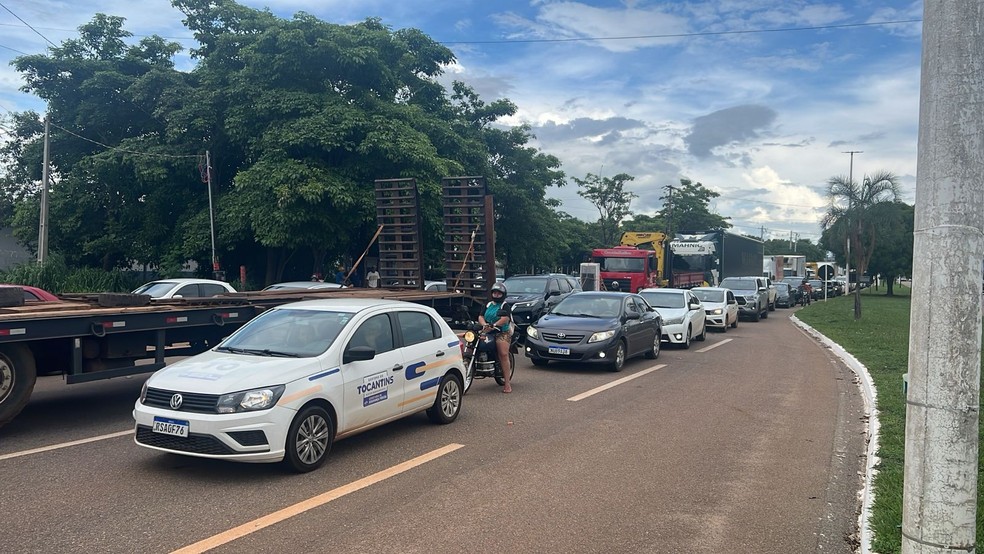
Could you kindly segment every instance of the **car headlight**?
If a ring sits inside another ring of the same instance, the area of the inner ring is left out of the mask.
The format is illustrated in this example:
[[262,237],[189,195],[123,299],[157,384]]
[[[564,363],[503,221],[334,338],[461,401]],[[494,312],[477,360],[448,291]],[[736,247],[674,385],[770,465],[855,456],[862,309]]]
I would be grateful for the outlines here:
[[745,298],[747,302],[752,303],[758,302],[756,301],[758,300],[757,296],[746,296]]
[[513,309],[523,309],[532,307],[536,302],[534,301],[529,301],[525,302],[518,302],[513,304]]
[[140,394],[139,399],[139,400],[141,404],[145,403],[145,401],[148,389],[148,383],[149,379],[143,383]]
[[528,336],[532,338],[537,339],[539,338],[539,334],[537,329],[535,327],[531,326],[529,327],[528,327],[526,332]]
[[216,410],[219,413],[231,413],[262,410],[271,408],[275,405],[282,395],[285,390],[285,384],[276,386],[256,389],[223,395],[218,398]]
[[606,340],[611,338],[616,335],[616,330],[609,330],[595,333],[591,335],[587,342],[592,343]]
[[476,336],[474,332],[475,331],[468,330],[464,335],[464,340],[466,343],[470,343],[474,341]]
[[721,315],[724,313],[722,308],[717,308],[707,312],[708,314],[715,315]]
[[685,314],[680,316],[671,318],[666,318],[663,323],[666,325],[674,325],[683,323],[685,318]]

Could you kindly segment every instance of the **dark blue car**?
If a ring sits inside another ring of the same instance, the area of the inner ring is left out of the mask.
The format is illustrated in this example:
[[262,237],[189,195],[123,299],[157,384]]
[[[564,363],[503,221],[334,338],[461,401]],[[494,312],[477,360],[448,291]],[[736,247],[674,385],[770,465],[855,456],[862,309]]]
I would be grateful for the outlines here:
[[569,296],[556,305],[548,314],[541,317],[527,331],[525,352],[534,365],[541,366],[552,360],[561,361],[606,364],[612,371],[620,371],[627,359],[641,354],[653,360],[659,356],[662,330],[661,316],[640,295],[614,292],[580,292]]

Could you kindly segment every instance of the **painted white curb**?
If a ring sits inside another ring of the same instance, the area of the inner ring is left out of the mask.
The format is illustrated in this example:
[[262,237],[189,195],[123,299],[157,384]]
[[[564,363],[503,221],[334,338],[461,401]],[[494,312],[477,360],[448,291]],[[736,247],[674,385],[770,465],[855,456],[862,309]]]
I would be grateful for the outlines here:
[[870,375],[866,367],[838,344],[792,315],[790,319],[797,325],[810,334],[827,347],[836,355],[857,375],[859,386],[864,402],[864,409],[867,421],[866,428],[867,439],[866,468],[861,490],[858,493],[862,505],[859,517],[860,541],[860,554],[871,554],[871,532],[870,525],[871,507],[874,500],[874,494],[871,488],[872,481],[877,471],[874,467],[878,461],[876,454],[879,440],[879,423],[875,400],[877,393]]

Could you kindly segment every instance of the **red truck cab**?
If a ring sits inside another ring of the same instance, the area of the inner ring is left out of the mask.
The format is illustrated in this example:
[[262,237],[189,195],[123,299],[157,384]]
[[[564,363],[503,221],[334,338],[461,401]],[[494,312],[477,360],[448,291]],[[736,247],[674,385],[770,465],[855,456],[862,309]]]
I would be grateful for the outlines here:
[[658,258],[655,251],[628,246],[619,246],[611,248],[592,249],[592,262],[600,264],[601,279],[606,290],[619,290],[625,292],[637,292],[644,288],[660,286],[661,280]]

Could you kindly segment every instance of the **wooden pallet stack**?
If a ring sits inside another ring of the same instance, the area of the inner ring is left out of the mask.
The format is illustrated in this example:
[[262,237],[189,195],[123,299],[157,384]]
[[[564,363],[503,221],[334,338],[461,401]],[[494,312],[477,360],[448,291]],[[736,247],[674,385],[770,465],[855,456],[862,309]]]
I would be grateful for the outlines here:
[[375,180],[375,192],[377,223],[383,227],[378,239],[380,287],[390,289],[422,289],[424,285],[420,203],[415,179],[414,178]]
[[495,282],[495,243],[493,198],[488,192],[484,177],[470,176],[466,177],[450,177],[442,179],[442,197],[446,279],[449,290],[459,290],[475,298],[486,298],[489,287]]

